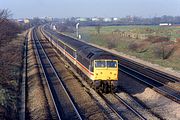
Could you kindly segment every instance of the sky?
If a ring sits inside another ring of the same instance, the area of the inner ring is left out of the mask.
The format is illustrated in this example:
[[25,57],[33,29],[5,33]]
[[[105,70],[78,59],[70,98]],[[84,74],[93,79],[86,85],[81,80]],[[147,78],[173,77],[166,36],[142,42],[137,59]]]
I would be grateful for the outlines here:
[[150,17],[155,17],[164,15],[179,16],[180,16],[180,0],[0,0],[0,9],[9,9],[13,15],[12,17],[15,18],[27,18],[40,17],[44,17],[46,16],[59,18],[74,17],[122,17],[129,16]]

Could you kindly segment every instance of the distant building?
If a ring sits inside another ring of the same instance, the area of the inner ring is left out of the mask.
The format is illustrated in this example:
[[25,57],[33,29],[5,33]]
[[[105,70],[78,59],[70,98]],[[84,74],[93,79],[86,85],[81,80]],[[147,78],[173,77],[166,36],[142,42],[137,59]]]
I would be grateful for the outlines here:
[[113,21],[118,21],[120,19],[118,18],[113,18]]
[[159,26],[171,26],[173,24],[169,23],[160,23]]
[[104,18],[103,21],[106,22],[111,22],[112,20],[112,18]]
[[92,21],[100,21],[100,19],[95,17],[96,18],[91,18]]
[[83,22],[88,21],[88,19],[86,18],[78,18],[75,20]]

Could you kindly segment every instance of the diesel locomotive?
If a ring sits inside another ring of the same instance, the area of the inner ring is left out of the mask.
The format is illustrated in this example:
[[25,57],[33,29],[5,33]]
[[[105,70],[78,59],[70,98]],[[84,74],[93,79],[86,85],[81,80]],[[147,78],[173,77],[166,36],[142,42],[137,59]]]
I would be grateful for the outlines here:
[[106,92],[115,91],[117,86],[118,76],[118,62],[117,57],[113,55],[101,49],[100,49],[88,44],[81,41],[68,36],[60,33],[56,31],[52,31],[48,26],[44,26],[41,30],[46,38],[48,38],[51,43],[70,61],[71,65],[75,67],[86,80],[95,89],[99,91]]

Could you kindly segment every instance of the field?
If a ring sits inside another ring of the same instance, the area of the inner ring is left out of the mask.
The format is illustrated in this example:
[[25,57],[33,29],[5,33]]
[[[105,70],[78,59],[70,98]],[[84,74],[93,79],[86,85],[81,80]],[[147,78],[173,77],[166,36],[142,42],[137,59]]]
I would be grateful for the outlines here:
[[[82,40],[112,49],[114,49],[120,52],[122,52],[129,55],[135,56],[138,58],[157,64],[177,70],[180,70],[180,26],[102,26],[98,27],[80,27],[79,32],[79,33],[82,37]],[[70,35],[75,36],[75,33],[67,33]],[[98,30],[99,28],[99,33],[98,34]]]

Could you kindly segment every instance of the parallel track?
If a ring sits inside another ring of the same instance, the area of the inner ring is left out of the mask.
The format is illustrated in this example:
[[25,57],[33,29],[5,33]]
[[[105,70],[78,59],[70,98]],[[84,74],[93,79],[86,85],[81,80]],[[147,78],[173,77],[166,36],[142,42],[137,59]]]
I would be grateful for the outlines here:
[[119,113],[118,112],[114,107],[111,106],[113,105],[111,105],[103,94],[99,94],[99,96],[103,99],[106,104],[117,116],[120,120],[124,120],[123,116]]
[[130,110],[142,120],[146,120],[146,118],[145,118],[137,111],[132,107],[129,105],[127,105],[129,104],[125,102],[121,97],[116,94],[113,94],[113,96],[119,100],[121,102]]
[[178,83],[180,82],[180,78],[177,77],[166,73],[162,71],[157,70],[153,68],[149,67],[146,66],[131,60],[124,58],[120,57],[120,61],[123,62],[123,65],[128,65],[130,67],[131,65],[133,69],[139,70],[139,69],[143,71],[140,71],[144,73],[142,74],[149,73],[150,73],[154,75],[154,78],[163,79],[163,81],[170,82],[174,82],[172,83],[178,82]]
[[[99,93],[100,97],[104,100],[106,104],[119,118],[119,119],[123,120],[130,119],[133,117],[133,119],[147,120],[145,119],[147,118],[145,118],[133,108],[129,105],[121,98],[117,95],[116,94],[107,94],[107,95]],[[110,99],[115,99],[117,99],[115,100],[119,102],[112,103]],[[108,95],[112,96],[111,97],[111,98],[108,97]]]
[[169,87],[165,84],[158,81],[153,78],[151,78],[151,77],[144,74],[140,72],[130,68],[121,64],[119,64],[119,68],[120,68],[119,70],[125,73],[138,80],[153,88],[158,92],[166,96],[171,98],[173,100],[179,103],[180,101],[180,95],[179,91],[177,91]]
[[79,112],[72,99],[59,76],[58,75],[55,69],[46,53],[43,48],[37,36],[35,29],[34,28],[32,37],[35,44],[35,49],[37,57],[41,65],[42,70],[45,78],[46,79],[49,90],[54,104],[58,118],[59,119],[75,119],[82,120],[82,119]]

